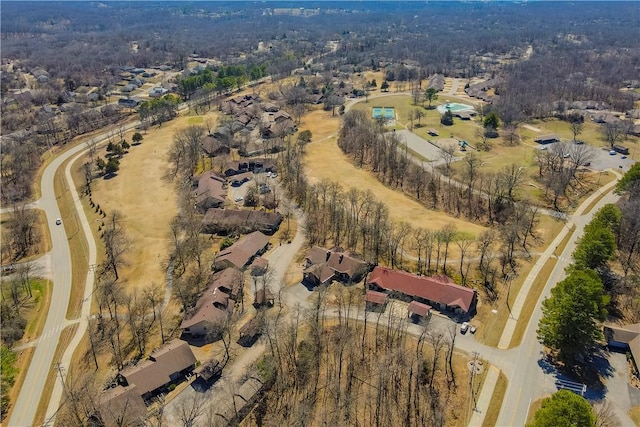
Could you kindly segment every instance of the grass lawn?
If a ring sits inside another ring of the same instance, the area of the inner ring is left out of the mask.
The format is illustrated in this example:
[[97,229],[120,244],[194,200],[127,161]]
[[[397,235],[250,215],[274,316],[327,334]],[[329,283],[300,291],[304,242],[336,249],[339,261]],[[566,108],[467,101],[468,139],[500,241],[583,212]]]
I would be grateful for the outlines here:
[[[27,325],[23,337],[17,345],[28,342],[39,337],[44,327],[50,303],[52,283],[48,280],[38,279],[33,279],[31,282],[32,293],[33,297],[22,307],[27,310],[23,313],[27,321]],[[33,355],[35,351],[35,347],[29,347],[22,351],[17,353],[16,367],[18,371],[14,384],[8,397],[12,403],[6,416],[5,419],[10,419],[13,406],[21,389]]]
[[629,414],[636,426],[640,426],[640,405],[634,407],[633,406],[629,412]]
[[[99,178],[93,182],[92,199],[107,215],[114,210],[120,211],[124,218],[124,228],[131,246],[125,257],[129,264],[122,269],[121,276],[127,280],[127,287],[140,289],[152,283],[163,284],[165,280],[165,266],[168,256],[169,234],[169,225],[171,220],[177,213],[177,200],[174,183],[165,182],[162,178],[168,167],[167,154],[172,144],[174,133],[188,125],[204,122],[204,118],[197,116],[183,116],[148,131],[140,145],[132,146],[120,161],[120,169],[115,177],[107,180]],[[99,224],[94,221],[94,232],[96,240],[101,237],[97,228]],[[105,152],[103,148],[98,151],[99,156],[104,156]],[[75,169],[79,168],[82,162],[78,162]],[[132,136],[129,132],[127,139]],[[217,112],[210,115],[217,116]]]
[[506,376],[501,372],[500,372],[487,412],[483,423],[483,427],[490,427],[495,426],[501,407],[506,391],[508,384]]
[[479,235],[485,227],[452,216],[444,212],[430,210],[398,190],[389,188],[380,183],[373,174],[365,170],[356,168],[338,147],[335,138],[329,138],[319,141],[314,137],[314,142],[307,146],[307,153],[305,157],[305,170],[310,183],[317,183],[324,179],[340,181],[346,191],[350,188],[371,189],[378,200],[382,201],[388,206],[391,219],[396,222],[405,221],[416,227],[423,227],[429,229],[439,229],[450,222],[460,231],[464,231],[475,236]]
[[[58,374],[56,367],[57,361],[61,359],[63,354],[68,346],[75,333],[78,326],[77,324],[73,324],[73,325],[66,327],[61,333],[59,341],[54,355],[52,364],[49,370],[40,401],[37,404],[37,410],[34,419],[34,425],[41,425],[44,421],[51,396],[55,379]],[[61,402],[65,400],[62,398]]]

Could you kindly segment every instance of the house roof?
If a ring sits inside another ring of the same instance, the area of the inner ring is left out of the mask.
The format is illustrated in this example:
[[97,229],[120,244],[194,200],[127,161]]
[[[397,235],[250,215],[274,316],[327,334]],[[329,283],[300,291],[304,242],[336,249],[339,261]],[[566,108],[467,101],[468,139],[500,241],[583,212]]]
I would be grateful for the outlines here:
[[262,333],[262,329],[265,323],[263,315],[257,315],[248,321],[240,328],[238,332],[241,337],[252,337]]
[[323,268],[307,268],[306,272],[316,275],[322,283],[330,279],[334,272],[348,275],[351,278],[366,268],[368,262],[350,256],[349,252],[345,252],[340,249],[328,250],[315,246],[308,251],[306,258],[308,262],[313,266],[318,265]]
[[136,386],[117,386],[109,389],[100,395],[98,409],[101,419],[105,425],[112,425],[137,426],[145,417],[147,412],[147,408]]
[[202,221],[205,226],[211,226],[216,229],[221,230],[236,228],[261,229],[276,229],[281,223],[283,218],[280,214],[263,211],[224,209],[208,209]]
[[215,288],[222,287],[229,289],[232,297],[237,295],[244,282],[244,275],[239,270],[232,268],[227,268],[213,274],[210,279],[208,285],[208,289],[213,291]]
[[365,297],[365,301],[369,303],[380,304],[385,304],[387,301],[387,294],[380,292],[369,290],[366,293]]
[[410,312],[424,317],[425,316],[431,311],[431,307],[428,305],[421,303],[417,301],[411,301],[408,307],[408,311]]
[[129,386],[135,385],[137,392],[141,395],[152,391],[170,382],[172,374],[176,373],[188,368],[196,363],[196,359],[187,343],[181,340],[174,340],[155,350],[151,353],[148,359],[140,362],[136,365],[125,369],[120,373],[126,380]]
[[201,174],[201,175],[197,177],[198,185],[195,193],[196,203],[200,203],[211,197],[222,202],[227,198],[226,182],[225,178],[210,170]]
[[430,277],[414,275],[406,272],[378,266],[374,269],[369,278],[368,282],[390,291],[397,291],[412,297],[416,297],[443,304],[452,307],[458,307],[466,312],[471,309],[475,295],[475,290],[457,285],[449,278],[445,276],[438,276]]
[[258,230],[245,236],[223,251],[221,251],[216,259],[216,263],[227,260],[233,265],[240,269],[246,266],[251,259],[266,247],[269,242],[269,238]]
[[604,328],[604,333],[608,342],[615,341],[627,344],[634,359],[636,366],[640,366],[640,323],[626,325],[620,326],[622,325],[607,324]]
[[[241,272],[233,268],[227,268],[212,275],[207,290],[200,297],[195,307],[185,317],[180,326],[181,329],[189,328],[202,322],[206,322],[210,324],[216,324],[224,322],[227,318],[229,312],[233,310],[233,304],[229,304],[228,300],[231,296],[218,288],[224,287],[229,290],[232,295],[236,295],[243,283],[243,276]],[[214,303],[222,305],[225,309],[217,307]]]

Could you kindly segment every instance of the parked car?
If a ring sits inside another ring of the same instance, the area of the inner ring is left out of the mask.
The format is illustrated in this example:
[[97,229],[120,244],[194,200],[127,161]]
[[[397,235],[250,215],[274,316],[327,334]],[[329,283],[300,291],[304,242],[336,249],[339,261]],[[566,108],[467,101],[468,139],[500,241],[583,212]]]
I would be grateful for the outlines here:
[[475,333],[477,329],[477,327],[472,325],[469,327],[469,331],[471,334],[475,334]]
[[57,218],[55,222],[57,226],[58,225],[61,225],[62,221],[61,222],[61,218]]
[[460,331],[463,335],[464,333],[465,335],[469,328],[469,324],[468,322],[464,322],[461,324]]
[[609,155],[613,155],[612,156],[616,155],[616,151],[614,150],[610,150],[609,153]]
[[243,197],[241,196],[239,196],[235,198],[235,202],[239,202],[243,201]]

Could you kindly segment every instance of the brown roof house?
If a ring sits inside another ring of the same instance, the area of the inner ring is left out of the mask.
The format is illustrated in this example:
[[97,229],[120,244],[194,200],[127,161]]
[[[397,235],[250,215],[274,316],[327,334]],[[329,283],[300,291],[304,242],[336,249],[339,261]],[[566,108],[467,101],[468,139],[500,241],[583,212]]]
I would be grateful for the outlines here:
[[216,270],[220,270],[228,268],[236,268],[241,270],[251,263],[255,257],[263,254],[266,250],[269,243],[269,237],[258,230],[243,237],[232,245],[219,253],[214,262],[214,266]]
[[410,273],[378,266],[374,268],[368,280],[369,288],[373,290],[384,291],[398,298],[417,302],[438,308],[442,312],[450,312],[460,315],[470,315],[474,313],[477,296],[475,290],[457,285],[449,277],[443,276],[428,277],[415,275]]
[[277,231],[283,219],[282,215],[278,213],[271,213],[263,211],[223,209],[209,209],[202,220],[203,228],[206,233],[217,234],[242,233],[247,233],[255,231],[259,231],[270,235]]
[[195,192],[195,205],[201,212],[205,212],[208,209],[222,206],[227,196],[227,186],[226,179],[212,171],[207,171],[194,178],[193,181],[196,187]]
[[235,305],[235,301],[243,285],[244,276],[240,271],[233,268],[227,268],[212,275],[207,289],[200,297],[194,308],[188,312],[180,326],[184,334],[194,337],[204,337],[211,336],[217,332],[218,326],[224,323],[233,311]]
[[640,323],[625,325],[624,326],[609,324],[604,326],[604,334],[609,346],[624,349],[630,352],[636,368],[636,372],[640,371]]
[[388,297],[387,293],[368,290],[365,296],[365,311],[383,312],[386,308]]
[[369,266],[367,262],[356,258],[339,248],[329,250],[318,247],[312,247],[306,256],[305,261],[304,280],[313,285],[327,284],[334,280],[346,284],[350,284],[359,282],[369,270]]
[[408,316],[410,320],[414,323],[419,323],[424,320],[428,320],[431,316],[431,306],[421,303],[417,301],[411,301],[408,307]]
[[193,370],[196,363],[196,359],[187,343],[181,340],[174,340],[152,351],[147,359],[138,363],[137,365],[126,368],[119,373],[119,379],[122,386],[135,386],[138,394],[147,401],[154,396],[172,382],[180,381],[185,375]]
[[136,386],[123,386],[119,385],[107,390],[100,396],[96,416],[99,417],[100,425],[109,426],[143,426],[147,412],[147,407]]

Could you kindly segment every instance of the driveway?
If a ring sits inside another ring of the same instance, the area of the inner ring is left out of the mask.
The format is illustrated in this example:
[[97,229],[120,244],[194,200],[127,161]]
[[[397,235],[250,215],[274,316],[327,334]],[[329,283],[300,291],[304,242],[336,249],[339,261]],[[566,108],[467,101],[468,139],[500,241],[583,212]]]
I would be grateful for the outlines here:
[[[619,170],[621,172],[625,172],[636,162],[629,156],[624,156],[618,153],[610,154],[610,150],[602,148],[594,148],[594,157],[589,168],[596,171],[603,171],[609,169]],[[536,148],[540,149],[547,149],[555,143],[551,143],[549,144],[541,145]]]

